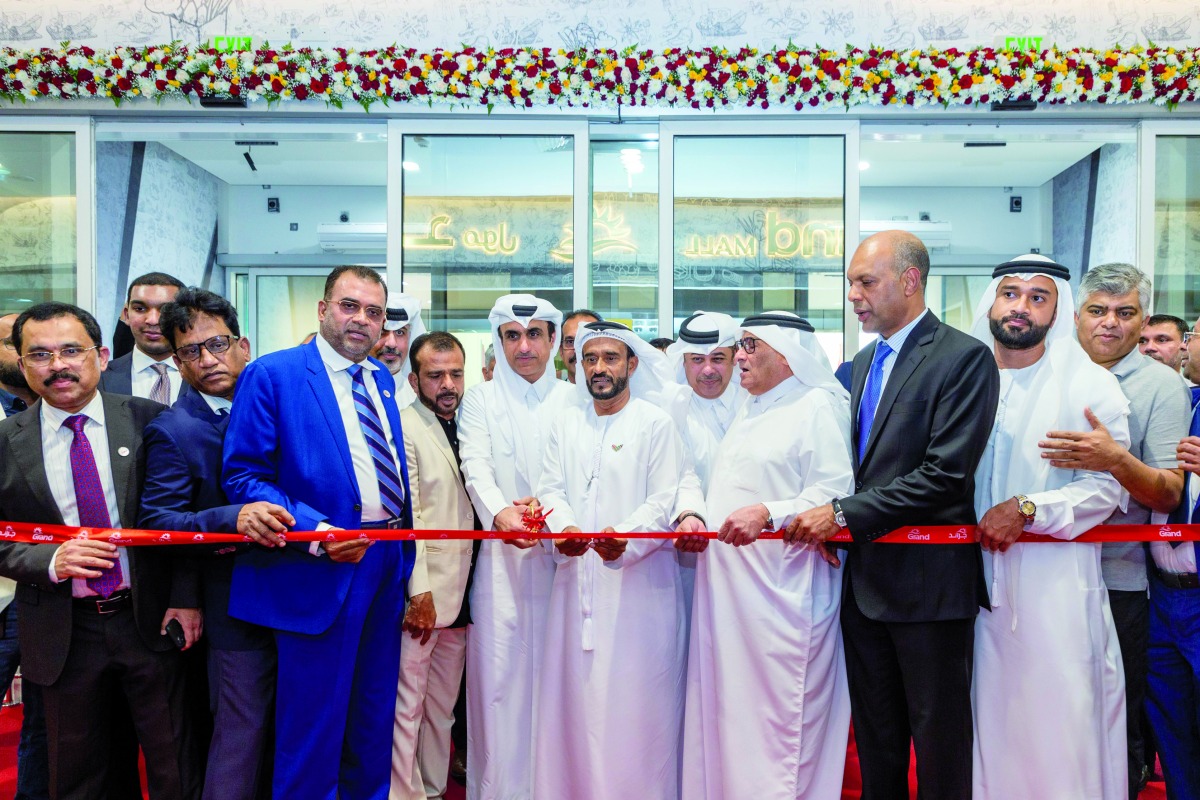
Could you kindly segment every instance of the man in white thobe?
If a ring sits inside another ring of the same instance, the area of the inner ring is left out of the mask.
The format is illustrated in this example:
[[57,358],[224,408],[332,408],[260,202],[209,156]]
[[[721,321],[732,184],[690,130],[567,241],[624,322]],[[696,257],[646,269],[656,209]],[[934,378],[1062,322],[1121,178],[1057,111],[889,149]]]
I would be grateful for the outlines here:
[[[1070,541],[1103,521],[1126,499],[1117,480],[1105,472],[1053,468],[1038,447],[1054,431],[1092,431],[1084,409],[1089,409],[1121,446],[1129,447],[1128,404],[1114,375],[1092,362],[1075,339],[1069,269],[1040,255],[1027,255],[997,267],[978,308],[972,333],[994,349],[1001,376],[1001,393],[995,424],[976,474],[976,504],[992,608],[977,618],[972,696],[975,726],[973,779],[975,800],[1012,800],[1016,798],[1070,798],[1074,800],[1124,800],[1128,796],[1123,674],[1115,627],[1101,573],[1101,544]],[[1024,531],[1061,540],[1048,543],[1014,543]]]
[[410,385],[408,377],[412,371],[408,355],[410,344],[427,331],[420,315],[421,309],[419,298],[396,291],[389,291],[387,301],[385,320],[380,338],[372,349],[371,355],[382,362],[396,379],[396,399],[398,407],[403,410],[413,403],[418,397]]
[[[541,667],[547,608],[555,568],[550,554],[531,539],[481,542],[471,592],[472,624],[467,641],[468,797],[474,800],[528,800],[532,797],[535,694]],[[464,396],[459,422],[460,444],[466,487],[484,529],[513,532],[525,531],[523,519],[543,471],[543,450],[551,422],[566,407],[578,404],[575,388],[555,378],[552,356],[556,350],[562,314],[551,304],[528,294],[501,296],[489,315],[497,359],[493,380],[473,386]]]
[[676,341],[668,347],[666,354],[678,382],[689,386],[688,427],[680,432],[693,458],[696,471],[705,490],[713,456],[746,396],[735,374],[734,359],[734,343],[738,329],[737,321],[727,314],[698,311],[681,323]]
[[752,316],[742,323],[737,362],[742,386],[751,396],[735,418],[713,461],[705,506],[721,538],[699,556],[688,671],[682,794],[684,800],[840,798],[850,717],[850,705],[839,623],[842,572],[822,546],[757,538],[765,530],[784,529],[799,512],[822,506],[853,491],[848,394],[835,379],[808,322],[785,311]]
[[551,512],[546,524],[564,537],[555,542],[557,566],[551,598],[536,727],[535,799],[674,800],[678,797],[679,739],[684,700],[685,634],[683,588],[670,539],[578,538],[583,531],[613,534],[671,529],[677,489],[688,467],[674,422],[668,414],[643,398],[649,389],[638,359],[649,346],[619,323],[597,322],[581,327],[576,343],[579,354],[576,384],[591,400],[563,411],[552,424],[537,499]]

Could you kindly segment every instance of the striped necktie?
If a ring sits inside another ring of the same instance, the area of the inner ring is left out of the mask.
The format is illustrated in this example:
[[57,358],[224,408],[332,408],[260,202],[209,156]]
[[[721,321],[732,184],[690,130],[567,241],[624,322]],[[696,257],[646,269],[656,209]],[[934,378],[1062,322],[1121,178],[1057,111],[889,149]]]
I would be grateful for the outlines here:
[[404,507],[404,493],[393,456],[380,418],[367,390],[361,365],[355,364],[348,369],[352,379],[352,392],[358,419],[375,467],[382,505],[392,518],[399,518]]
[[156,381],[152,386],[149,399],[164,405],[170,405],[170,382],[168,376],[168,366],[164,363],[160,362],[150,366],[157,375]]

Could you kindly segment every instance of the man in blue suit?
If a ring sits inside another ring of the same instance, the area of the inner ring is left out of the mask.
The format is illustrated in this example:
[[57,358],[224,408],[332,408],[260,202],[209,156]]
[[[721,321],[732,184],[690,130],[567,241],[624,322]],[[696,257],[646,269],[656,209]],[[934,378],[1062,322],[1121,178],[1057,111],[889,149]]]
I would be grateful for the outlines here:
[[[183,289],[162,308],[160,325],[180,374],[194,391],[182,394],[173,407],[156,418],[144,431],[148,463],[152,463],[142,495],[139,525],[147,529],[196,532],[240,532],[269,547],[284,545],[278,534],[295,522],[283,507],[270,503],[231,504],[220,487],[224,441],[237,380],[250,359],[249,340],[241,336],[235,309],[224,298],[200,288]],[[208,693],[213,722],[203,800],[249,800],[270,795],[269,736],[275,684],[275,649],[270,630],[232,618],[227,614],[235,556],[255,545],[233,546],[194,547],[192,554],[201,567],[205,627],[208,643]]]
[[[414,559],[413,543],[384,542],[361,538],[248,552],[235,566],[230,599],[231,616],[274,629],[278,659],[274,796],[288,800],[384,800],[388,795],[395,688],[399,669],[400,631],[405,602],[405,583]],[[330,272],[318,308],[319,334],[310,344],[262,356],[242,372],[225,444],[224,488],[232,503],[267,501],[287,508],[299,530],[413,527],[395,382],[387,368],[367,355],[382,333],[387,291],[381,276],[369,268],[344,266]]]

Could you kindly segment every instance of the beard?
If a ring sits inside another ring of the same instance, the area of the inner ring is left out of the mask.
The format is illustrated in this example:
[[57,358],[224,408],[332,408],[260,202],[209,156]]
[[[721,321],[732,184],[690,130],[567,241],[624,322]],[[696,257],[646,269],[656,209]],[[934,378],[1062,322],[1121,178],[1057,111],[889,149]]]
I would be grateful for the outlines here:
[[4,363],[0,365],[0,383],[10,387],[24,391],[30,389],[29,385],[25,377],[23,372],[18,365],[13,364]]
[[452,413],[457,411],[458,407],[461,403],[462,395],[455,392],[444,392],[440,393],[435,397],[430,397],[418,386],[418,398],[427,408],[435,413],[435,415],[441,413],[436,401],[444,397],[453,396],[456,401]]
[[591,381],[588,381],[587,387],[590,395],[597,400],[607,400],[616,397],[626,390],[628,386],[628,376],[621,377],[612,379],[613,382],[611,388],[606,391],[596,389]]
[[1036,347],[1044,341],[1053,323],[1043,326],[1036,325],[1026,317],[1021,317],[1029,323],[1029,327],[1026,331],[1014,332],[1004,327],[1005,323],[1017,317],[1010,315],[998,320],[989,316],[989,325],[992,335],[1001,346],[1010,350],[1026,350]]

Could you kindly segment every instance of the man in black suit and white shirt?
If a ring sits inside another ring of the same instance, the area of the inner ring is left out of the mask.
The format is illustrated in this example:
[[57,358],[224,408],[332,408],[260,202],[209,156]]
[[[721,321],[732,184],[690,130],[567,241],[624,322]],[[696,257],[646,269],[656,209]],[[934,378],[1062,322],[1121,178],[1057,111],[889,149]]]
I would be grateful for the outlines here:
[[862,772],[863,800],[907,798],[910,739],[915,750],[921,798],[961,800],[972,795],[972,742],[971,687],[975,617],[980,606],[988,607],[980,548],[971,545],[875,544],[874,540],[898,527],[916,525],[974,525],[974,476],[996,414],[1000,377],[990,350],[975,339],[942,323],[926,308],[924,295],[929,269],[929,254],[919,239],[902,231],[884,231],[865,240],[854,254],[847,275],[850,286],[848,297],[865,331],[878,333],[881,339],[855,356],[852,379],[852,418],[856,493],[800,515],[789,529],[806,542],[821,543],[845,526],[854,538],[848,553],[842,619],[854,728]]
[[[166,548],[120,548],[102,539],[73,539],[62,545],[0,542],[0,575],[15,579],[22,623],[20,634],[24,677],[43,688],[50,752],[51,796],[65,800],[88,800],[108,797],[109,749],[115,707],[127,707],[145,754],[151,798],[192,798],[198,791],[198,777],[184,738],[180,712],[183,701],[177,654],[164,628],[172,618],[180,621],[189,644],[200,635],[198,592],[194,574],[181,570]],[[95,318],[81,308],[61,303],[42,303],[19,315],[11,336],[28,382],[42,398],[33,407],[0,423],[0,519],[18,522],[78,525],[106,530],[135,522],[145,467],[141,431],[164,407],[138,398],[107,395],[96,390],[107,356]]]
[[168,406],[172,405],[179,394],[184,381],[171,357],[172,350],[159,325],[160,308],[174,299],[177,292],[186,287],[177,278],[162,272],[152,272],[135,278],[127,290],[127,300],[122,310],[120,319],[128,325],[134,338],[134,350],[126,355],[108,362],[108,366],[101,378],[100,389],[107,393],[126,394],[153,400]]

